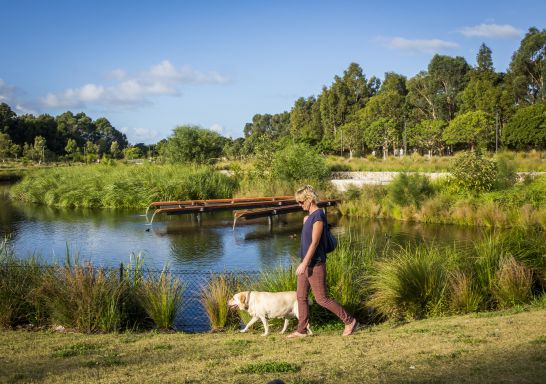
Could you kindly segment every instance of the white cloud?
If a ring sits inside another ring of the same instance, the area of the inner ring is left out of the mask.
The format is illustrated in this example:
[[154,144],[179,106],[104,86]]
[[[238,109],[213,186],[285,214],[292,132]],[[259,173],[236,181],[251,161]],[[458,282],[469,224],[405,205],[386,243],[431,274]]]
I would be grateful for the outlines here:
[[2,79],[0,79],[0,102],[6,103],[11,106],[13,111],[18,114],[37,114],[35,108],[28,102],[22,100],[21,94],[22,92],[16,87],[8,84]]
[[118,68],[111,71],[107,76],[107,78],[112,79],[118,80],[122,80],[126,78],[127,74],[125,70],[121,69]]
[[13,96],[15,92],[15,87],[8,85],[4,80],[0,78],[0,101],[5,102],[9,101]]
[[221,84],[229,81],[226,77],[214,71],[205,73],[195,70],[188,66],[177,68],[167,59],[133,77],[128,76],[125,70],[119,68],[110,72],[109,77],[114,80],[114,85],[103,85],[90,83],[78,88],[71,88],[55,93],[49,93],[39,99],[44,106],[57,108],[82,107],[88,104],[94,104],[112,108],[120,106],[136,106],[149,103],[151,97],[164,95],[171,96],[177,96],[181,94],[179,88],[185,84]]
[[152,66],[150,70],[144,73],[146,77],[161,79],[166,79],[177,82],[184,83],[212,83],[221,84],[227,82],[227,78],[214,71],[210,71],[205,73],[195,70],[188,66],[184,66],[178,69],[171,64],[167,59],[158,64],[153,66]]
[[388,47],[393,49],[417,52],[432,53],[443,50],[456,49],[460,47],[458,43],[436,39],[409,39],[401,37],[393,37],[391,38],[378,38],[379,41]]
[[474,26],[461,28],[458,32],[467,37],[480,37],[501,38],[521,37],[522,31],[509,24],[500,25],[496,24],[481,24]]
[[220,134],[223,132],[223,126],[217,123],[213,123],[209,129],[209,130],[214,131]]
[[126,134],[129,142],[134,143],[143,143],[148,144],[157,143],[160,139],[157,131],[145,128],[137,128],[123,127],[119,129],[122,133]]

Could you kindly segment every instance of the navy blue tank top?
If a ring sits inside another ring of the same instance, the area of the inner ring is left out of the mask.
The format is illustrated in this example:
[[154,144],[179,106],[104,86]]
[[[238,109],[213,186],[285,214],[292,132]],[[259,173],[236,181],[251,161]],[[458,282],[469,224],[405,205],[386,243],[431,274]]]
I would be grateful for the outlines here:
[[[300,249],[299,254],[301,261],[304,258],[311,244],[312,240],[312,231],[314,223],[318,221],[322,221],[324,226],[327,225],[327,221],[326,216],[323,210],[319,208],[309,215],[303,226],[301,236]],[[317,262],[326,262],[326,254],[324,246],[324,241],[322,241],[323,231],[317,247],[313,256],[308,266],[311,267],[315,266]]]

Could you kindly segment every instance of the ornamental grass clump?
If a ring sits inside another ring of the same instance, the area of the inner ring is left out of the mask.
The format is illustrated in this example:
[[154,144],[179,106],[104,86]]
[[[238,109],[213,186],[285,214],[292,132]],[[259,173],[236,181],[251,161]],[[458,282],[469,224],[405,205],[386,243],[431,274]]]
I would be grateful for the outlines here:
[[12,248],[8,243],[6,239],[0,242],[0,327],[14,327],[20,325],[31,324],[40,325],[46,321],[47,315],[42,302],[33,296],[33,292],[40,284],[45,270],[39,266],[36,258],[21,260],[16,259]]
[[37,294],[41,297],[48,309],[51,323],[85,332],[108,331],[116,331],[120,329],[122,317],[120,311],[122,298],[126,287],[119,280],[117,272],[95,267],[89,262],[84,265],[75,265],[55,266],[47,270]]
[[501,260],[499,268],[496,273],[492,292],[494,298],[500,308],[505,308],[528,303],[532,297],[532,289],[533,278],[532,271],[523,264],[515,260],[514,256],[508,256]]
[[227,304],[232,295],[237,292],[241,282],[238,276],[231,274],[213,274],[207,284],[201,287],[200,301],[208,317],[212,332],[225,329],[226,327],[235,326],[239,324],[235,311],[230,311]]
[[451,255],[448,249],[444,250],[431,246],[419,246],[413,249],[408,247],[397,249],[389,259],[378,262],[370,283],[371,295],[368,304],[380,314],[388,318],[420,318],[441,314],[446,308],[447,285],[450,268]]
[[449,279],[449,307],[452,312],[457,313],[462,313],[477,312],[485,298],[482,292],[477,288],[472,273],[456,270],[451,273]]
[[164,269],[159,275],[151,274],[145,279],[139,288],[138,296],[141,304],[147,314],[153,321],[158,328],[163,329],[172,329],[176,315],[182,304],[182,295],[186,286],[181,281],[170,273],[168,269]]

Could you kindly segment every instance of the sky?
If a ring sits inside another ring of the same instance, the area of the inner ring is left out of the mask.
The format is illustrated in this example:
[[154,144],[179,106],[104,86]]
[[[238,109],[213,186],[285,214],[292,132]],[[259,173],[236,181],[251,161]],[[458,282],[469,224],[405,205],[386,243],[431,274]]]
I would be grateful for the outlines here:
[[50,1],[0,0],[0,102],[8,103],[18,115],[28,113],[57,115],[66,111],[83,112],[92,118],[106,117],[115,127],[126,134],[130,143],[153,144],[170,135],[175,127],[187,124],[198,125],[232,138],[243,136],[244,125],[256,114],[273,114],[289,111],[299,97],[316,96],[353,62],[360,64],[367,78],[375,76],[383,80],[385,72],[394,71],[410,78],[427,67],[434,54],[462,56],[473,66],[481,43],[491,48],[495,70],[505,72],[526,31],[533,26],[543,30],[546,26],[546,1],[398,1],[328,1],[314,0],[226,1],[54,0]]

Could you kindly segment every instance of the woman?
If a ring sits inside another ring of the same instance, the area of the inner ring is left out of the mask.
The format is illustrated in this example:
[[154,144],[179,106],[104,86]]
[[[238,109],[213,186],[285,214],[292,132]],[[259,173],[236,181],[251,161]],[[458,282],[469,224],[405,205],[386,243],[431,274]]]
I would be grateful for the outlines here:
[[301,261],[296,270],[297,278],[297,293],[299,320],[297,330],[289,335],[288,338],[307,337],[306,329],[309,319],[309,311],[308,298],[309,288],[311,288],[318,304],[326,308],[338,316],[345,326],[342,336],[348,336],[354,333],[358,326],[357,320],[345,311],[343,307],[335,301],[327,297],[325,278],[326,270],[326,255],[322,238],[327,221],[324,211],[317,206],[318,197],[312,187],[308,185],[296,191],[295,196],[298,203],[309,215],[305,217],[301,236],[300,253]]

